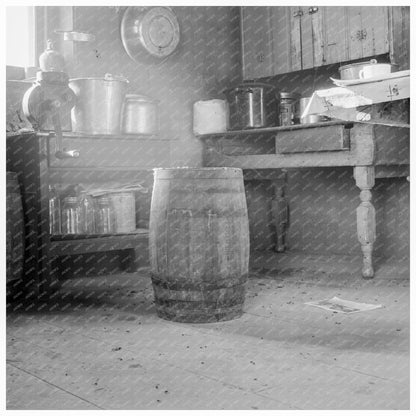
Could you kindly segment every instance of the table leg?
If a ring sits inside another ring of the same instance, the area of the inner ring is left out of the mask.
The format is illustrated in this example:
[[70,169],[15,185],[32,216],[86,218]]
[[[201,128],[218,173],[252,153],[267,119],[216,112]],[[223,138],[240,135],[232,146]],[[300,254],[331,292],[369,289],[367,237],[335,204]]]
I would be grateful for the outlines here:
[[358,166],[354,168],[354,177],[357,185],[360,189],[360,204],[357,209],[357,232],[363,255],[363,263],[362,274],[363,278],[368,279],[374,277],[374,272],[372,262],[372,255],[374,243],[376,236],[375,208],[371,202],[372,195],[371,190],[375,183],[375,175],[373,166]]
[[274,196],[272,200],[272,209],[273,221],[275,226],[276,232],[276,240],[275,251],[280,252],[285,252],[287,245],[287,236],[289,224],[289,209],[288,202],[286,197],[286,193],[287,173],[284,171],[283,180],[273,180],[274,190]]

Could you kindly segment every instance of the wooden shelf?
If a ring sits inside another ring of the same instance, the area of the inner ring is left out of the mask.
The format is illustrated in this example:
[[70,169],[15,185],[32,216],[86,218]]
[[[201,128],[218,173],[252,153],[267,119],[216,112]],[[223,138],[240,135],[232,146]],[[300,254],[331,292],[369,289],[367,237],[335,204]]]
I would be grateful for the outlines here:
[[331,126],[342,125],[347,128],[353,126],[353,123],[350,121],[336,120],[324,122],[309,124],[300,124],[288,126],[283,126],[262,128],[258,128],[239,130],[230,130],[223,132],[197,135],[195,136],[202,139],[207,138],[213,138],[232,137],[246,135],[252,135],[269,134],[276,133],[284,131],[291,131],[309,129],[321,127],[326,127]]
[[136,249],[139,241],[147,242],[149,233],[147,229],[138,229],[134,232],[125,234],[97,235],[99,234],[83,235],[55,235],[51,236],[50,249],[50,257],[56,257],[70,255],[108,251],[124,250],[129,249]]
[[[114,135],[104,134],[90,134],[64,131],[62,133],[62,137],[71,139],[72,138],[76,139],[83,138],[87,139],[108,140],[138,140],[165,141],[178,140],[176,139],[166,138],[162,138],[157,134],[151,134],[147,135],[143,134],[134,134],[136,135],[128,134],[118,134]],[[40,132],[35,132],[40,136],[55,136],[54,131],[42,131]]]

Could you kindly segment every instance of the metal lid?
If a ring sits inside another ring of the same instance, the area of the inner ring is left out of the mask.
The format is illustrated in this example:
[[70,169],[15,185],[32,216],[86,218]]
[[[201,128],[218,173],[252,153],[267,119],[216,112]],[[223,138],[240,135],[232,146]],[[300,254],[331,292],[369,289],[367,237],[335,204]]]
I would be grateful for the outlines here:
[[372,59],[369,61],[365,61],[353,63],[345,65],[339,67],[339,71],[345,70],[351,68],[364,65],[377,64],[377,60],[376,59]]
[[158,100],[156,100],[148,96],[141,94],[126,94],[125,96],[125,100],[128,101],[135,101],[146,102],[150,102],[155,103],[153,102],[158,102]]
[[64,199],[64,203],[77,204],[78,202],[78,198],[76,197],[65,197]]
[[99,205],[108,205],[110,203],[110,199],[107,197],[102,197],[98,198],[98,201],[97,201]]
[[279,92],[279,97],[282,99],[299,99],[301,97],[300,94],[291,92]]
[[84,77],[74,78],[70,79],[70,82],[78,81],[95,80],[111,81],[115,81],[129,83],[128,79],[123,76],[119,75],[113,75],[108,73],[103,76],[105,77]]
[[237,92],[246,91],[252,89],[258,88],[270,91],[275,92],[276,89],[274,85],[269,84],[260,82],[251,81],[247,81],[234,87],[224,90],[223,92],[225,95],[232,94]]

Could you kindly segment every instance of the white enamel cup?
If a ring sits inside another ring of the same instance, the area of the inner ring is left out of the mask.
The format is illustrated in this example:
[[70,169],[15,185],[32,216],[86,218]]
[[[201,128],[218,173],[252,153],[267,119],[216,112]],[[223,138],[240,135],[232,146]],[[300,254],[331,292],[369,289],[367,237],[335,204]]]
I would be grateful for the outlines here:
[[365,65],[359,72],[359,78],[362,79],[366,79],[380,77],[388,75],[391,73],[391,65],[387,63],[383,64],[384,63],[376,63],[378,64],[373,64]]

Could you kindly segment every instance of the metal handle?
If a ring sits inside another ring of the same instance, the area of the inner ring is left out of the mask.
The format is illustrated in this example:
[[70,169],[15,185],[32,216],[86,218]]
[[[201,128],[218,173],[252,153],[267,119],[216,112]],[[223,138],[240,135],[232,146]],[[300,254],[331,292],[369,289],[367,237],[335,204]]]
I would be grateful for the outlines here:
[[303,11],[299,9],[300,10],[298,10],[294,12],[293,13],[293,17],[299,17],[303,16]]
[[56,137],[56,146],[55,157],[59,159],[74,158],[79,158],[80,154],[79,150],[67,150],[63,148],[63,143],[62,132],[59,113],[60,102],[56,100],[50,103],[50,109],[52,112],[52,119]]

